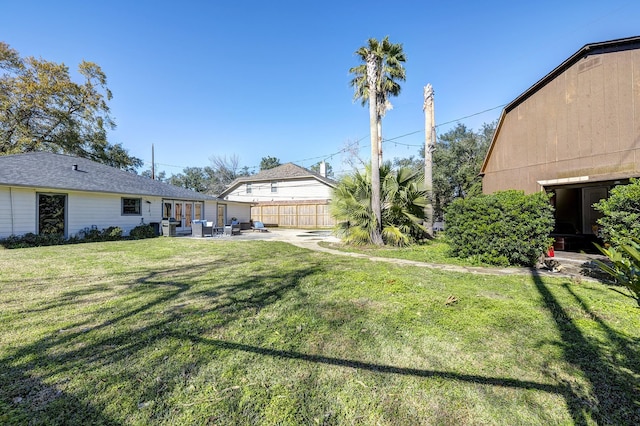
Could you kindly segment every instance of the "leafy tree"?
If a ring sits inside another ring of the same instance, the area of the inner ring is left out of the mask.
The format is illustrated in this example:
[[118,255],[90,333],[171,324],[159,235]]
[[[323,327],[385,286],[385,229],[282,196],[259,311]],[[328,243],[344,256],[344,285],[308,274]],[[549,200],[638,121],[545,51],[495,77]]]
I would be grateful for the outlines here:
[[[325,167],[326,177],[334,177],[333,168],[330,163],[326,162],[325,163]],[[310,165],[310,170],[320,174],[321,162],[319,162],[315,164],[311,166]]]
[[[480,194],[482,190],[481,186],[480,169],[495,130],[496,122],[488,124],[484,124],[480,132],[476,133],[462,124],[458,124],[455,128],[440,136],[436,144],[436,149],[433,154],[433,172],[434,216],[441,219],[447,207],[454,199]],[[424,147],[421,152],[424,156]]]
[[[418,171],[408,168],[392,169],[390,163],[386,163],[380,170],[382,209],[381,213],[382,227],[381,235],[385,244],[400,246],[415,242],[424,236],[426,230],[422,224],[422,212],[427,200],[423,187],[422,177]],[[377,224],[370,204],[371,192],[371,178],[370,167],[364,173],[357,171],[352,175],[345,176],[339,182],[333,194],[331,206],[332,215],[339,221],[338,232],[343,238],[345,242],[353,244],[364,244],[375,243],[372,239],[372,229]]]
[[45,151],[75,155],[133,172],[142,165],[142,160],[132,156],[119,144],[109,144],[106,131],[116,126],[110,116],[107,102],[113,96],[106,85],[106,76],[97,64],[85,61],[80,62],[78,71],[84,80],[82,84],[71,81],[68,66],[32,57],[21,58],[17,52],[4,42],[0,42],[0,90],[0,155],[39,151]]
[[196,167],[188,167],[183,169],[183,173],[171,176],[167,182],[172,185],[181,187],[203,193],[208,191],[209,185],[210,177],[204,168]]
[[[155,173],[155,180],[162,182],[163,182],[167,181],[166,172],[164,171],[159,171]],[[147,169],[143,171],[142,171],[140,175],[144,177],[146,177],[150,179],[152,178],[152,173],[151,169]]]
[[[397,157],[393,159],[392,163],[394,168],[409,168],[415,171],[419,172],[424,173],[424,158],[417,158],[413,155],[405,158],[399,158]],[[422,152],[424,152],[424,148],[422,148]]]
[[275,157],[268,156],[261,159],[260,168],[261,172],[263,170],[271,169],[277,167],[281,165],[281,163],[279,159]]

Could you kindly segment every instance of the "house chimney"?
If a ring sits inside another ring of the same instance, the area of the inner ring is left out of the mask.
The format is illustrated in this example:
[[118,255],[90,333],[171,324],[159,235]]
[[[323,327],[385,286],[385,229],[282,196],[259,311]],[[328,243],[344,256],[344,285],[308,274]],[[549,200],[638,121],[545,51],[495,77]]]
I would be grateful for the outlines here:
[[73,164],[72,168],[75,172],[76,171],[78,170],[78,166],[77,164]]
[[326,178],[326,163],[323,161],[321,161],[320,164],[320,173],[319,173],[321,176]]

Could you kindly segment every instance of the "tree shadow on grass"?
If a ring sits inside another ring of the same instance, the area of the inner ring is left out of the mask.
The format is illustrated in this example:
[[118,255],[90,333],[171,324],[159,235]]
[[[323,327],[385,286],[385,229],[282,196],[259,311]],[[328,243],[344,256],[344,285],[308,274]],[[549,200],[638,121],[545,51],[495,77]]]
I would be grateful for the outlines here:
[[[533,271],[532,278],[537,289],[541,296],[544,306],[551,314],[562,340],[561,345],[565,361],[580,370],[590,385],[590,390],[573,389],[565,394],[566,402],[575,424],[584,425],[594,421],[598,424],[640,424],[640,404],[638,397],[639,384],[636,378],[640,372],[638,361],[640,354],[630,346],[629,341],[608,326],[592,312],[588,308],[586,304],[567,286],[564,287],[576,300],[584,311],[588,313],[606,334],[613,349],[622,355],[622,359],[608,358],[601,345],[588,339],[576,325],[537,273]],[[571,383],[566,383],[569,388],[573,387]]]
[[[217,325],[223,325],[255,314],[261,309],[280,300],[292,291],[297,291],[301,281],[306,276],[319,273],[319,269],[301,265],[290,271],[250,271],[231,282],[211,286],[215,291],[197,289],[203,274],[211,265],[204,261],[169,270],[149,271],[143,276],[134,277],[125,295],[121,296],[123,305],[92,309],[89,321],[85,318],[27,345],[6,351],[7,355],[0,360],[0,423],[5,424],[117,424],[117,420],[104,415],[104,402],[91,402],[101,383],[97,382],[95,371],[103,369],[108,373],[114,364],[129,365],[133,361],[144,366],[145,371],[138,372],[128,366],[116,377],[106,377],[112,386],[120,387],[123,382],[132,383],[137,395],[141,395],[142,401],[127,401],[133,405],[155,398],[168,391],[166,383],[171,378],[198,374],[197,360],[179,361],[169,366],[164,358],[148,358],[149,348],[161,347],[176,333],[200,333],[198,321],[208,312],[225,311]],[[74,303],[74,296],[86,296],[89,292],[72,290],[60,295],[60,300],[50,300],[46,308],[57,312]],[[182,307],[191,296],[205,298],[206,306],[198,306],[197,312]],[[145,380],[158,369],[166,375],[163,381]],[[52,400],[47,403],[38,403],[45,396]],[[73,381],[73,392],[65,385]],[[34,316],[43,311],[34,307]]]
[[386,365],[347,359],[268,348],[190,335],[177,335],[177,337],[217,349],[225,349],[239,351],[277,358],[298,360],[329,365],[370,371],[374,372],[426,378],[440,378],[485,385],[514,388],[538,390],[554,394],[564,394],[567,390],[565,386],[509,378],[491,377],[442,371],[418,369]]

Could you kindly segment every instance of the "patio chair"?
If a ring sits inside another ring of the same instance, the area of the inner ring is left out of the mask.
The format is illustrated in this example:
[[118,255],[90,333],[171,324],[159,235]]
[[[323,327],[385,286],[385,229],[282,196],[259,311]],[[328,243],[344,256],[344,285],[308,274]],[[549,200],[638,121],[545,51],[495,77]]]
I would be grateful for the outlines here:
[[213,222],[209,221],[204,221],[203,226],[203,232],[202,230],[203,236],[212,236],[213,238],[214,230],[214,226]]
[[253,226],[251,227],[253,231],[268,232],[270,231],[264,226],[264,224],[260,221],[255,221],[254,223],[253,221]]

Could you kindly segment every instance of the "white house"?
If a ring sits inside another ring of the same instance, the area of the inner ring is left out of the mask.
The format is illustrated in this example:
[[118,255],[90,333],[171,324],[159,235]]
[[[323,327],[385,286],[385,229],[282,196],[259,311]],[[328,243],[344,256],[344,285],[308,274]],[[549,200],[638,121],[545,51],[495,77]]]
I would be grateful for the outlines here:
[[121,227],[126,235],[133,228],[141,224],[159,223],[164,219],[174,218],[177,223],[177,232],[190,233],[192,221],[201,219],[213,222],[218,226],[228,224],[233,216],[242,222],[250,222],[250,203],[228,201],[143,177],[83,158],[44,152],[35,152],[23,154],[0,156],[0,238],[29,233],[61,233],[66,237],[74,236],[84,229],[93,227],[100,229],[115,226]]
[[310,228],[334,226],[334,222],[328,211],[328,205],[337,182],[324,176],[292,163],[287,163],[280,166],[262,171],[254,175],[239,178],[233,181],[219,196],[225,200],[251,202],[253,206],[251,212],[251,218],[255,221],[261,221],[270,225]]

